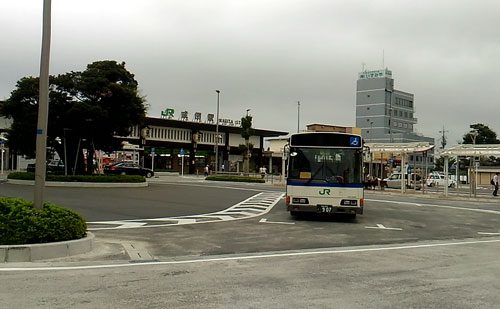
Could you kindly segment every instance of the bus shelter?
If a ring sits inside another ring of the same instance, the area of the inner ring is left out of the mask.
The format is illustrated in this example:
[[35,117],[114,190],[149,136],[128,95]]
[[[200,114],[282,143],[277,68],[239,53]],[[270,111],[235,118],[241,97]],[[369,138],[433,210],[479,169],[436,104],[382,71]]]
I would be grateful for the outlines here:
[[[389,153],[399,155],[401,156],[401,170],[405,164],[405,158],[408,154],[417,153],[425,153],[433,149],[435,146],[427,142],[410,142],[408,143],[365,143],[364,146],[368,151],[371,157],[372,157],[374,153]],[[401,177],[401,192],[404,193],[406,188],[405,183],[406,180],[405,177]]]
[[[493,156],[497,157],[500,156],[500,144],[461,144],[452,147],[443,151],[440,155],[444,157],[444,174],[448,176],[448,165],[449,157],[457,157],[457,163],[458,161],[458,157],[462,156],[465,157],[470,157]],[[469,181],[470,188],[470,192],[474,192],[474,196],[476,196],[476,192],[475,188],[477,180],[475,178],[474,181]],[[445,177],[445,188],[444,192],[445,196],[448,196],[448,177]],[[477,175],[476,170],[477,168],[474,164],[474,173],[476,177]],[[458,167],[457,169],[457,185],[458,183]]]

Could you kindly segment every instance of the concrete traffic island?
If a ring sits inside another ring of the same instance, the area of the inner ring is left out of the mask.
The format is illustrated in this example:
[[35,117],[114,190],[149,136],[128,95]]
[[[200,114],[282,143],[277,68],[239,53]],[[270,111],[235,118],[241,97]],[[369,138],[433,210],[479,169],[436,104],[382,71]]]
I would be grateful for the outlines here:
[[[118,182],[114,183],[98,182],[66,182],[46,181],[45,184],[46,187],[72,187],[95,188],[129,188],[148,187],[148,181],[137,183],[122,183]],[[36,181],[30,180],[21,180],[7,179],[6,182],[11,184],[22,185],[34,185]]]
[[94,246],[94,235],[87,231],[87,236],[81,239],[57,242],[38,244],[14,245],[0,245],[0,263],[9,262],[31,262],[41,260],[64,257],[91,252]]

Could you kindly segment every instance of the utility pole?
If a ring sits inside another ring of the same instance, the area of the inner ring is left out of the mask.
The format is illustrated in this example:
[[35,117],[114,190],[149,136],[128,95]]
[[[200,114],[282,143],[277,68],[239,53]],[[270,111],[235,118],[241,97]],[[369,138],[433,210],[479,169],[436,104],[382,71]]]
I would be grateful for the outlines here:
[[219,134],[219,108],[220,90],[215,90],[217,94],[217,100],[216,119],[216,130],[215,149],[215,173],[217,174],[219,170],[218,163],[218,154]]
[[42,42],[40,68],[39,89],[39,99],[38,114],[36,136],[36,153],[35,174],[34,207],[39,208],[43,207],[46,167],[46,146],[49,104],[49,72],[50,52],[51,30],[51,0],[44,0],[43,5]]
[[300,101],[298,101],[297,104],[297,133],[299,133],[300,129]]
[[441,142],[442,149],[445,149],[445,147],[447,143],[447,142],[446,138],[445,133],[449,132],[447,129],[446,131],[444,126],[443,124],[443,129],[440,131],[438,132],[442,134],[441,141]]

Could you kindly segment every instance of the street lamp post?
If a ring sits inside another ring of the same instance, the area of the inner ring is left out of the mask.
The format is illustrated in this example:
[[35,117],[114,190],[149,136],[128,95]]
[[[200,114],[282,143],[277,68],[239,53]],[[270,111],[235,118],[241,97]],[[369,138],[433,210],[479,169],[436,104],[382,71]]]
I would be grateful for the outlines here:
[[249,111],[252,109],[246,109],[246,115],[248,118],[249,115]]
[[67,153],[66,136],[66,131],[72,129],[64,128],[63,129],[63,137],[64,155],[64,162],[65,176],[67,176],[67,168],[68,164],[67,157]]
[[297,133],[299,133],[300,129],[300,101],[298,101],[297,104]]
[[218,166],[218,153],[219,133],[219,110],[220,94],[220,90],[216,90],[217,96],[217,100],[216,119],[216,130],[215,149],[215,172],[217,173],[219,169]]
[[[473,162],[474,180],[474,185],[473,190],[474,194],[474,198],[476,198],[477,184],[477,165],[476,158],[477,157],[473,156]],[[471,134],[473,145],[473,146],[475,149],[476,139],[479,134],[477,130],[473,130],[470,134]]]

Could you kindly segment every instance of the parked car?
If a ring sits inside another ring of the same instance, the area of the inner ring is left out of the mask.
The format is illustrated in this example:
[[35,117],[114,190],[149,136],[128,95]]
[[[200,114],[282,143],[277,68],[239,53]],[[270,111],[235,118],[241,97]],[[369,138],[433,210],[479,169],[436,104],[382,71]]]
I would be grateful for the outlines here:
[[[389,177],[384,179],[383,181],[385,182],[385,187],[390,188],[394,188],[401,189],[402,174],[398,172],[399,173],[394,173],[389,176]],[[408,188],[414,188],[414,182],[416,179],[416,189],[419,190],[421,189],[421,176],[417,174],[412,173],[410,174],[405,174],[406,178],[405,181],[407,189]]]
[[[47,173],[62,174],[65,172],[64,163],[62,160],[51,160],[51,161],[47,163],[46,170]],[[35,163],[31,163],[27,165],[27,172],[31,172],[34,173],[36,168]]]
[[[429,187],[437,186],[441,186],[441,187],[445,185],[445,178],[444,174],[438,173],[433,173],[429,174],[426,181],[426,185]],[[448,187],[453,188],[456,186],[456,182],[453,180],[448,175]]]
[[122,161],[123,162],[118,162],[108,165],[104,167],[104,173],[107,174],[130,175],[141,175],[149,178],[154,176],[154,173],[152,169],[142,167],[138,164],[132,162]]

